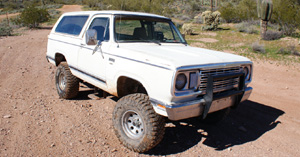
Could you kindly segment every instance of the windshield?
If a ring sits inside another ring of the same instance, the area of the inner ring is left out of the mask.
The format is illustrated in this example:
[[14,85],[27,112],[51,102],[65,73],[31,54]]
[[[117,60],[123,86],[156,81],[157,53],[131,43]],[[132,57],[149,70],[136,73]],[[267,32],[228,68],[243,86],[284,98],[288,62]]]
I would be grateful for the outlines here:
[[167,43],[186,43],[186,42],[183,38],[178,30],[171,21],[171,20],[166,19],[149,17],[131,16],[119,16],[115,18],[115,37],[117,42],[144,42]]

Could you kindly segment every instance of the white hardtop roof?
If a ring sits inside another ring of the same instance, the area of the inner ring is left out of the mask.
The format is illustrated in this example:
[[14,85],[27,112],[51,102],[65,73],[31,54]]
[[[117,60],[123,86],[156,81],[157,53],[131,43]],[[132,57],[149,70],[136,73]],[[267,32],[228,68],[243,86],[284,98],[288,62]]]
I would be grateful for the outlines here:
[[171,19],[163,16],[162,16],[154,14],[138,12],[122,11],[110,10],[106,10],[104,11],[87,11],[71,12],[66,13],[62,14],[65,16],[66,15],[88,15],[93,16],[99,14],[103,14],[120,15],[130,15],[145,16],[161,18],[169,19]]

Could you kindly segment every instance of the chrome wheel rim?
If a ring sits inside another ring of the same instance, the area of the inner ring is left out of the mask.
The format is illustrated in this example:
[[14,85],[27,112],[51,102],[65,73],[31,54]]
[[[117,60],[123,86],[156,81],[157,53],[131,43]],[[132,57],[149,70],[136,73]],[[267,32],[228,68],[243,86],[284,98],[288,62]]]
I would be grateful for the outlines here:
[[127,136],[133,139],[137,139],[141,138],[144,134],[145,130],[144,128],[144,124],[142,119],[139,115],[139,114],[132,110],[129,110],[124,113],[122,117],[122,127],[124,131]]
[[64,73],[61,72],[59,75],[58,84],[59,84],[59,88],[62,90],[64,90],[66,85],[66,79]]

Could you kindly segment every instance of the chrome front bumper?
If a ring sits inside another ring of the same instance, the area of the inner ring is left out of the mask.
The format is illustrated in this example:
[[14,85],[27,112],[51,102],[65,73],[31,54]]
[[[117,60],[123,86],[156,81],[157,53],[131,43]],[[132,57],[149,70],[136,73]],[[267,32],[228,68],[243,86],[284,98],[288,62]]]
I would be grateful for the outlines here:
[[[192,101],[181,103],[176,103],[169,105],[162,105],[160,106],[164,106],[164,108],[158,107],[162,104],[155,101],[151,100],[151,102],[154,108],[157,113],[168,117],[171,120],[178,120],[185,119],[193,117],[197,117],[203,115],[205,109],[206,101],[204,98],[200,98],[200,99]],[[210,113],[224,109],[230,107],[232,107],[238,104],[243,101],[247,100],[249,97],[252,91],[252,87],[246,87],[244,93],[239,101],[237,97],[237,95],[229,95],[231,96],[220,98],[222,99],[213,100],[209,108],[208,114],[209,113]]]

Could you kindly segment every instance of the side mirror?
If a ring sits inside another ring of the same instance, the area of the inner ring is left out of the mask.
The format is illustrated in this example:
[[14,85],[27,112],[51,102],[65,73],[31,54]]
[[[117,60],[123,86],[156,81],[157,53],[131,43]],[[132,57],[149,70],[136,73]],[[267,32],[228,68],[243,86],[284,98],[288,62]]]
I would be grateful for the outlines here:
[[86,36],[86,44],[89,45],[97,45],[98,41],[97,40],[97,31],[94,29],[89,29],[88,31],[87,29]]

